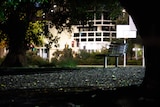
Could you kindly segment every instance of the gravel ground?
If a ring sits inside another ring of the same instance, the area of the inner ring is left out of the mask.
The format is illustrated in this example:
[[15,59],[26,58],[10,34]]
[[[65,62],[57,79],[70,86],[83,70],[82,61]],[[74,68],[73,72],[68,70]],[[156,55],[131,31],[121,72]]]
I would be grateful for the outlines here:
[[155,100],[149,101],[141,100],[141,91],[138,86],[141,84],[144,77],[145,69],[144,67],[139,67],[135,66],[133,67],[110,67],[106,68],[98,67],[79,67],[72,69],[67,68],[63,69],[55,68],[42,68],[38,69],[30,68],[15,68],[0,69],[0,106],[3,107],[62,107],[104,107],[102,106],[109,107],[150,107],[157,106],[157,102],[159,105],[159,100]]
[[0,79],[0,89],[1,91],[13,89],[24,89],[49,88],[61,90],[64,90],[64,88],[81,87],[93,87],[97,89],[108,90],[112,90],[118,87],[137,85],[141,84],[142,80],[144,76],[144,71],[145,71],[144,67],[116,67],[100,68],[96,68],[92,67],[94,68],[87,68],[67,69],[53,69],[46,72],[45,69],[41,72],[37,72],[31,73],[33,71],[26,71],[25,75],[24,73],[18,74],[4,74],[5,71],[1,72]]

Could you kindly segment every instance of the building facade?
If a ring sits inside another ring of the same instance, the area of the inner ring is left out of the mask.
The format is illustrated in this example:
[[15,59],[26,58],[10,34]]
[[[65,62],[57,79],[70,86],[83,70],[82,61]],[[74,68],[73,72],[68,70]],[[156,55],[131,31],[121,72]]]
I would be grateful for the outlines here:
[[[112,40],[112,39],[116,38],[116,26],[115,21],[111,20],[108,20],[108,17],[106,13],[104,12],[102,12],[102,13],[98,15],[94,14],[94,15],[93,19],[88,22],[88,24],[84,25],[80,25],[74,26],[77,28],[74,31],[73,36],[74,40],[76,40],[78,44],[79,49],[82,50],[87,50],[89,52],[97,51],[101,51],[103,48],[107,48]],[[90,26],[91,25],[93,26]]]

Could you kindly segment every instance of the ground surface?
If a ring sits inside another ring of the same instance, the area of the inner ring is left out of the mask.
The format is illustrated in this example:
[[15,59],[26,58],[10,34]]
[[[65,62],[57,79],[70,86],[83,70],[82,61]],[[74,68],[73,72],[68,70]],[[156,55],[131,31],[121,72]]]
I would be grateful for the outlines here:
[[[68,68],[64,69],[56,68],[40,68],[42,69],[33,68],[21,69],[23,68],[16,69],[18,68],[12,69],[9,68],[5,69],[1,69],[0,80],[0,103],[1,107],[16,107],[20,106],[33,107],[99,107],[103,106],[108,107],[139,107],[145,104],[147,107],[150,103],[146,104],[146,100],[141,97],[141,92],[140,85],[143,79],[145,71],[144,67],[116,67],[102,68],[93,67],[89,68],[80,68],[70,69]],[[153,106],[153,102],[155,105],[155,102],[151,101]]]

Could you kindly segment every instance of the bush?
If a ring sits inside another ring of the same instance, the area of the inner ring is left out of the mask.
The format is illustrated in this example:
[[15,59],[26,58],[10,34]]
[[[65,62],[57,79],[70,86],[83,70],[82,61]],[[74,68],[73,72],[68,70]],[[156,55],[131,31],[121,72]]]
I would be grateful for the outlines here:
[[138,59],[140,60],[127,60],[127,65],[142,65],[142,59]]
[[26,55],[27,57],[27,65],[33,67],[51,67],[56,65],[54,63],[50,63],[46,60],[36,54],[36,52],[29,51],[29,53],[28,51]]
[[58,51],[58,50],[53,54],[54,56],[54,58],[52,58],[52,63],[55,63],[56,67],[67,67],[72,68],[77,66],[77,65],[76,61],[73,57],[72,49],[66,48],[62,51]]
[[74,59],[70,59],[66,58],[66,59],[59,61],[58,61],[56,65],[58,66],[56,67],[62,67],[69,68],[73,68],[77,66],[77,64],[75,60]]
[[[94,52],[90,53],[84,50],[83,49],[80,53],[80,55],[79,53],[75,59],[77,63],[77,64],[82,65],[103,65],[103,57],[99,57],[95,55],[100,53],[98,52]],[[131,60],[127,59],[127,65],[141,65],[142,63],[142,59],[136,60]],[[115,63],[115,57],[108,57],[108,63],[107,61],[108,65],[115,65],[116,61]],[[124,60],[123,56],[118,58],[119,65],[123,65]],[[106,53],[107,51],[105,50],[101,53]]]
[[99,53],[97,52],[88,52],[84,50],[81,50],[79,54],[77,55],[75,59],[77,63],[77,64],[82,65],[99,65],[103,64],[103,58],[99,57],[98,57],[95,55]]

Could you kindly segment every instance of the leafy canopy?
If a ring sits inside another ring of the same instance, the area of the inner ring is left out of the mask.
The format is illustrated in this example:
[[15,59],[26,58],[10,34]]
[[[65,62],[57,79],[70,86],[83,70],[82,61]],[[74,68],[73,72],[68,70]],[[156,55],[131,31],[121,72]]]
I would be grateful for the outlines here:
[[[12,16],[17,15],[19,19],[17,20],[21,20],[24,21],[27,27],[29,27],[29,31],[26,32],[29,38],[34,35],[35,36],[40,34],[41,30],[37,28],[37,25],[42,26],[35,21],[39,21],[48,20],[52,22],[52,26],[55,26],[59,32],[63,31],[65,29],[71,30],[71,26],[75,24],[86,24],[90,19],[94,17],[93,12],[97,12],[96,13],[104,11],[108,13],[109,17],[109,18],[114,19],[118,17],[121,12],[122,7],[121,7],[119,2],[117,1],[119,0],[1,0],[0,3],[0,29],[6,33],[7,33],[7,27],[5,26],[8,20],[13,20]],[[35,25],[31,22],[35,22],[36,25]],[[35,28],[37,29],[32,30],[30,29]],[[38,39],[38,36],[37,38],[34,39]],[[31,27],[28,26],[31,25]]]
[[[65,26],[63,25],[69,22],[73,22],[72,23],[76,21],[81,21],[88,20],[91,15],[86,13],[88,13],[88,10],[96,12],[98,12],[102,10],[104,10],[108,12],[112,18],[117,17],[119,14],[121,10],[120,7],[121,9],[120,2],[119,4],[118,0],[1,0],[0,3],[0,22],[4,22],[10,17],[8,16],[14,13],[19,15],[21,19],[30,20],[37,20],[33,18],[37,15],[35,14],[41,11],[38,10],[42,10],[41,13],[41,14],[45,15],[44,18],[51,20],[54,24],[54,25],[60,26]],[[43,16],[41,15],[37,16],[38,17]]]

